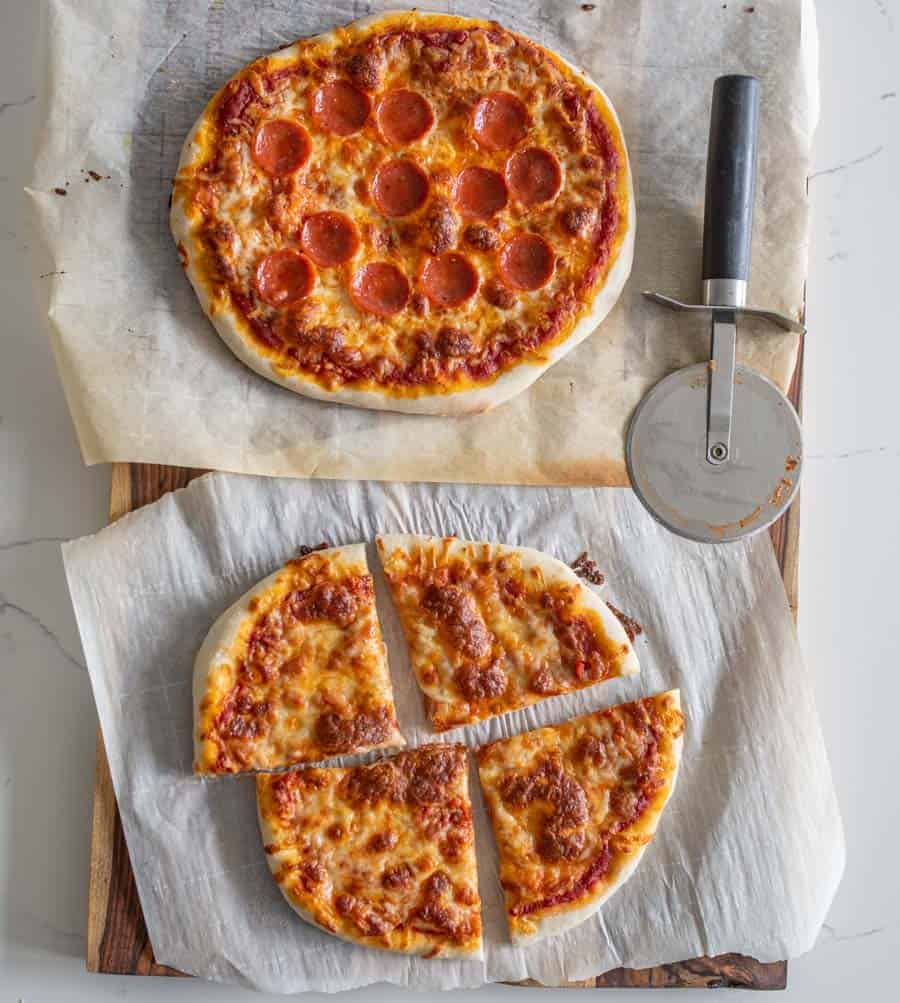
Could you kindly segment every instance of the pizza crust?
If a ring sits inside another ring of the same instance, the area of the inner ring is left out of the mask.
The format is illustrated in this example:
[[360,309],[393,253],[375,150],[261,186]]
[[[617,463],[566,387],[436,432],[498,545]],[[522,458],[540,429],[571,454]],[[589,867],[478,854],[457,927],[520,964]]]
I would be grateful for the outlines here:
[[[649,845],[649,841],[632,855],[620,869],[615,879],[601,894],[569,911],[555,913],[533,920],[537,929],[530,934],[511,932],[511,940],[517,946],[526,946],[567,931],[579,925],[598,913],[606,901],[633,875]],[[683,735],[672,742],[675,767],[665,799],[649,813],[650,819],[642,819],[641,832],[652,837],[655,833],[662,813],[675,788],[683,745]],[[681,710],[680,690],[673,690],[659,695],[670,699],[675,709]]]
[[[348,942],[353,942],[336,932],[329,930],[316,921],[310,912],[301,905],[291,898],[278,880],[278,873],[282,866],[281,853],[266,853],[265,855],[269,869],[286,903],[303,921],[329,935]],[[257,798],[257,817],[263,846],[274,844],[278,841],[278,833],[262,813],[260,800]]]
[[239,598],[218,617],[209,630],[195,658],[192,683],[194,734],[194,762],[199,763],[202,758],[202,748],[203,742],[198,724],[201,718],[201,704],[212,683],[212,678],[217,669],[230,662],[231,648],[248,613],[248,607],[251,600],[262,596],[273,586],[282,572],[281,568],[268,576]]
[[[630,275],[633,263],[636,223],[635,200],[630,162],[619,117],[607,95],[586,73],[556,53],[545,50],[580,78],[602,103],[617,126],[625,160],[628,213],[626,230],[615,261],[588,312],[575,326],[569,336],[545,352],[541,362],[522,361],[489,384],[460,391],[414,397],[391,395],[389,391],[362,390],[345,387],[327,390],[314,380],[297,373],[280,375],[271,361],[260,354],[250,337],[242,331],[232,307],[214,303],[191,250],[195,241],[194,228],[178,198],[173,198],[170,213],[170,228],[183,260],[184,269],[204,312],[228,347],[241,362],[265,378],[296,393],[318,400],[369,409],[433,416],[460,416],[489,411],[525,390],[547,370],[588,337],[613,309]],[[339,33],[376,28],[397,18],[430,12],[393,10],[371,15],[277,51],[268,57],[274,65],[291,62],[300,45],[316,40],[327,43],[337,39]],[[193,164],[201,149],[198,138],[209,125],[218,93],[209,102],[185,141],[175,175]],[[447,20],[485,25],[489,22],[434,13]]]
[[[209,630],[195,658],[192,682],[194,764],[203,762],[203,741],[199,724],[202,715],[201,705],[212,684],[215,672],[232,661],[232,649],[242,626],[249,614],[248,608],[252,600],[263,597],[275,584],[285,570],[281,567],[261,581],[238,599],[218,617]],[[314,551],[317,555],[332,559],[339,564],[367,566],[365,544],[359,543]],[[392,734],[382,743],[367,748],[373,749],[398,748],[406,744],[401,732],[395,727]]]

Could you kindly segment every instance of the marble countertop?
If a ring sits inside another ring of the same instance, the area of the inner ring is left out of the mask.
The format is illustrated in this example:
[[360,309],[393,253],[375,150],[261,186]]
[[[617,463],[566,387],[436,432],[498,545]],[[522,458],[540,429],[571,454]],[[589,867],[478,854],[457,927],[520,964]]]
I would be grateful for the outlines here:
[[[788,994],[798,1001],[897,1000],[894,951],[900,953],[900,857],[896,852],[900,816],[893,790],[900,758],[896,746],[900,637],[893,602],[900,541],[896,512],[900,483],[900,423],[891,416],[899,390],[890,386],[900,368],[900,311],[894,296],[900,209],[900,0],[818,0],[821,47],[822,118],[816,139],[810,188],[813,212],[804,408],[807,461],[801,501],[800,634],[809,669],[813,675],[847,832],[847,874],[814,951],[791,963]],[[154,999],[230,1000],[260,998],[249,993],[192,981],[87,975],[84,967],[87,876],[96,715],[62,570],[59,542],[103,526],[108,501],[109,469],[82,466],[31,277],[50,269],[27,224],[22,188],[28,177],[36,113],[34,54],[40,4],[2,0],[0,7],[0,292],[3,314],[0,374],[0,712],[0,1001]],[[538,992],[495,986],[468,995],[486,1000]],[[348,995],[371,1000],[402,995],[396,990],[377,987]],[[705,991],[684,991],[677,999],[707,999]],[[879,799],[886,790],[895,803],[886,810]],[[625,996],[607,989],[603,999]]]

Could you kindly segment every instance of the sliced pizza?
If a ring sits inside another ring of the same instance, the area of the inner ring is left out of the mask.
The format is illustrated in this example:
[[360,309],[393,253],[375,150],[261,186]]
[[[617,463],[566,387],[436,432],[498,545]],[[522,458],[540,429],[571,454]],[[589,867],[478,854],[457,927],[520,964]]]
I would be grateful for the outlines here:
[[499,852],[501,883],[505,892],[508,922],[513,943],[523,944],[570,929],[596,913],[604,902],[632,875],[653,836],[675,783],[681,753],[684,722],[677,690],[611,708],[486,745],[478,750],[479,773]]
[[462,746],[434,744],[403,752],[393,758],[350,768],[311,768],[257,777],[258,810],[263,842],[270,869],[290,907],[306,921],[338,937],[365,946],[430,957],[478,957],[481,953],[481,920],[466,753]]
[[638,662],[625,628],[598,595],[581,583],[571,568],[553,557],[533,549],[436,537],[401,534],[379,537],[376,543],[409,646],[412,665],[434,727],[439,731],[524,707],[549,696],[577,690],[610,678],[638,673]]
[[613,106],[599,87],[562,57],[492,21],[406,10],[379,14],[301,41],[244,67],[213,97],[185,141],[173,189],[171,226],[183,266],[209,319],[237,357],[270,380],[300,394],[361,407],[433,414],[481,413],[517,394],[589,335],[615,305],[632,267],[636,208],[624,136]]
[[197,656],[194,669],[195,773],[220,774],[271,769],[325,759],[336,755],[404,744],[396,719],[386,653],[375,608],[373,585],[363,543],[316,551],[288,563],[237,601],[212,626]]

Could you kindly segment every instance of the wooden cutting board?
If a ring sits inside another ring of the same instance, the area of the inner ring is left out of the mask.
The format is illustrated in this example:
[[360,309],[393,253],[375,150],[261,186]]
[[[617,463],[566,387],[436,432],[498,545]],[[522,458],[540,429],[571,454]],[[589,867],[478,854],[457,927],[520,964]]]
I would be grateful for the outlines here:
[[[94,790],[86,959],[88,971],[104,973],[178,976],[182,973],[157,963],[148,937],[115,798],[102,737],[98,729]],[[784,989],[787,983],[787,962],[762,963],[736,953],[713,957],[703,957],[646,969],[617,969],[579,983],[572,983],[570,988],[639,987],[740,987],[756,989]],[[140,464],[115,464],[112,471],[110,521],[152,502],[203,474],[203,470]],[[770,531],[791,608],[796,618],[799,528],[799,505],[795,504]],[[802,352],[791,385],[790,398],[799,407],[802,367]]]

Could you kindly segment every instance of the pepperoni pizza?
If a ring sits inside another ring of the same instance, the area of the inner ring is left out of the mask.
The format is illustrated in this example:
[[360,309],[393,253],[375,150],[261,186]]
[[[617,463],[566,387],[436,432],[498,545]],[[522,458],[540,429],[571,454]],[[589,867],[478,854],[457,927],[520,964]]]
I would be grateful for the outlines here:
[[317,551],[288,563],[240,599],[213,624],[197,656],[194,675],[195,773],[224,774],[281,767],[325,759],[336,755],[405,744],[397,725],[385,649],[376,613],[373,582],[366,563],[363,543]]
[[506,894],[507,915],[513,943],[523,944],[569,929],[591,916],[632,875],[651,839],[675,784],[681,752],[684,721],[677,689],[489,744],[478,751],[479,772],[499,851],[501,882]]
[[269,866],[288,903],[303,919],[341,938],[367,946],[430,957],[478,957],[481,953],[481,924],[471,805],[468,792],[466,753],[462,746],[428,745],[370,765],[349,768],[305,769],[257,778],[258,815]]
[[373,17],[300,42],[245,67],[212,99],[186,140],[174,186],[171,221],[182,262],[208,316],[237,357],[272,381],[312,397],[365,407],[434,414],[485,411],[519,392],[590,333],[612,308],[631,269],[635,218],[629,163],[618,118],[602,90],[562,58],[496,23],[446,15],[403,11]]

